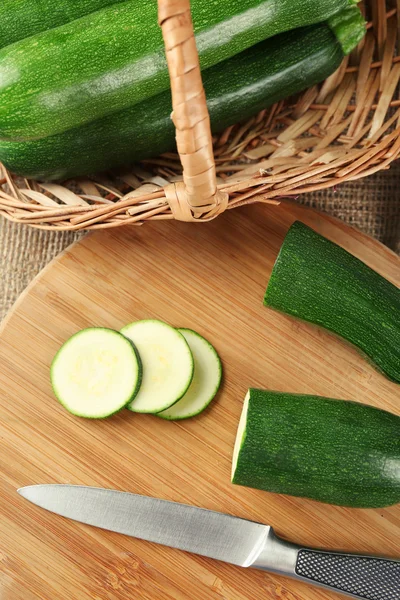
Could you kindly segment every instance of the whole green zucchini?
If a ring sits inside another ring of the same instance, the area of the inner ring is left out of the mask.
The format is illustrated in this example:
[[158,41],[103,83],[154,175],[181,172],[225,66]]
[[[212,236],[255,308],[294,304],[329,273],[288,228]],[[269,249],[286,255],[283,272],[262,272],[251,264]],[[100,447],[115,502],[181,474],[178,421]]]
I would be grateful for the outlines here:
[[388,281],[361,261],[339,246],[320,235],[301,222],[294,222],[286,236],[271,274],[264,301],[267,306],[321,326],[341,336],[359,348],[391,380],[400,383],[400,289]]
[[308,395],[301,395],[250,389],[246,397],[236,439],[232,465],[232,483],[277,493],[310,498],[322,502],[344,506],[369,508],[389,506],[400,502],[400,417],[374,407],[348,401],[331,399]]
[[[0,141],[0,159],[9,169],[18,174],[38,179],[61,179],[100,171],[158,154],[175,148],[175,131],[170,117],[171,107],[170,91],[166,91],[128,109],[83,126],[46,138],[24,142]],[[216,132],[255,113],[270,104],[324,79],[338,67],[343,57],[341,46],[326,23],[286,33],[261,43],[228,60],[205,71],[203,77],[211,119],[212,129]]]
[[[24,140],[49,136],[86,123],[130,106],[169,88],[169,78],[161,32],[157,22],[157,2],[153,0],[132,0],[110,6],[64,25],[22,40],[0,50],[0,138]],[[353,5],[355,0],[304,0],[300,3],[295,0],[225,0],[219,3],[206,0],[192,0],[191,4],[201,65],[205,69],[224,60],[259,42],[280,32],[327,19],[341,9]]]
[[112,4],[116,4],[125,0],[9,0],[1,0],[0,7],[0,48],[4,47],[41,32],[70,22],[83,16],[94,12]]

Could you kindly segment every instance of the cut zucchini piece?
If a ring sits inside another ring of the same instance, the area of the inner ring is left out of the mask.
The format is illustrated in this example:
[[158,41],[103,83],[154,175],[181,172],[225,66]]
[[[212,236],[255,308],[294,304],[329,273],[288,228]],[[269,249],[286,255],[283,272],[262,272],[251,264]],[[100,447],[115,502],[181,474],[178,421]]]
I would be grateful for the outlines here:
[[393,414],[365,404],[310,395],[302,395],[256,389],[250,389],[244,403],[233,454],[231,480],[235,484],[272,492],[311,499],[326,503],[357,508],[378,508],[400,503],[400,417]]
[[199,414],[208,406],[215,396],[220,386],[222,375],[222,367],[220,359],[214,347],[204,338],[194,331],[189,329],[177,329],[185,338],[191,350],[194,360],[194,372],[193,379],[186,393],[178,402],[168,409],[157,414],[164,419],[175,420],[185,419]]
[[325,328],[338,335],[354,345],[375,364],[378,369],[394,382],[400,383],[400,289],[343,248],[319,234],[302,222],[296,221],[291,226],[284,240],[270,277],[264,300],[265,305],[274,309]]
[[53,360],[51,367],[51,381],[54,392],[58,400],[68,411],[77,416],[89,418],[105,418],[117,412],[123,408],[134,398],[140,387],[142,371],[140,358],[133,344],[118,332],[104,328],[89,328],[81,331],[71,337],[60,349]]
[[138,349],[144,367],[141,389],[133,401],[127,407],[134,412],[147,413],[158,413],[170,407],[183,397],[192,381],[194,370],[194,363],[191,351],[183,335],[172,327],[161,321],[155,320],[143,320],[128,325],[121,330],[122,334],[131,340]]

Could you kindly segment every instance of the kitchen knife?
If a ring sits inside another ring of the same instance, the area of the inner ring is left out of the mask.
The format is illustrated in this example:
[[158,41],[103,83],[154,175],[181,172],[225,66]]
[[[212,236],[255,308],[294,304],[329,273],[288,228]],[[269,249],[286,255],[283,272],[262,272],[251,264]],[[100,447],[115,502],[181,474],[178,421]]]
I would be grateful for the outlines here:
[[66,517],[87,524],[237,565],[243,567],[251,567],[293,577],[299,580],[322,586],[363,600],[400,600],[400,560],[396,560],[311,549],[290,543],[279,538],[269,526],[229,515],[196,507],[131,493],[99,488],[56,484],[52,485],[34,485],[21,488],[17,491],[25,498],[40,507]]

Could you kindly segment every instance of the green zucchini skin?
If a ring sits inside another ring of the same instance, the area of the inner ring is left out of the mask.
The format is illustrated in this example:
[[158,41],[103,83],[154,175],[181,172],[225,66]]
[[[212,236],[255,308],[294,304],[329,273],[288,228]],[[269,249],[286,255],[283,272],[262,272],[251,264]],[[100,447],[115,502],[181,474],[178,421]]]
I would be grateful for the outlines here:
[[[157,22],[157,2],[148,0],[132,0],[110,6],[61,26],[22,40],[0,50],[0,137],[5,139],[24,140],[46,137],[84,124],[133,105],[169,88],[169,78],[161,32]],[[267,38],[287,30],[325,20],[345,7],[354,4],[353,0],[305,0],[301,3],[290,0],[225,0],[221,3],[204,0],[192,0],[192,10],[201,67],[205,69],[222,61]]]
[[359,348],[387,377],[395,382],[400,383],[400,289],[388,281],[361,261],[339,246],[320,235],[304,224],[297,221],[291,227],[285,238],[271,275],[263,303],[272,308],[323,327],[339,335]]
[[4,47],[36,34],[65,24],[101,9],[112,4],[116,4],[125,0],[60,0],[56,1],[52,0],[1,0],[0,7],[0,48]]
[[329,18],[328,23],[340,42],[345,55],[349,54],[354,49],[364,36],[366,31],[366,23],[362,14],[358,7],[353,5],[343,10]]
[[233,479],[233,483],[277,493],[309,498],[322,502],[356,508],[374,508],[388,506],[400,502],[400,417],[373,407],[352,402],[305,395],[299,395],[251,389],[247,417],[246,428]]
[[[342,48],[326,23],[293,31],[263,42],[224,62],[205,71],[203,76],[213,132],[217,132],[232,124],[253,114],[282,98],[297,92],[324,79],[338,67],[343,57]],[[153,156],[175,148],[175,130],[170,118],[171,108],[170,92],[168,91],[130,108],[79,128],[72,129],[61,134],[38,140],[25,142],[0,141],[0,159],[9,169],[18,174],[37,179],[61,179],[98,172],[134,161]]]

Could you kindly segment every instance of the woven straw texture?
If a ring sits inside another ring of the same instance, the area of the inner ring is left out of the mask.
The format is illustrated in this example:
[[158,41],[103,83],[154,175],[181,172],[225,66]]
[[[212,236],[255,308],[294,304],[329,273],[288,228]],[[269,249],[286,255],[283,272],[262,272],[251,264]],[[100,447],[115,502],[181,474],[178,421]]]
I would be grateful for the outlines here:
[[[3,167],[0,182],[0,214],[13,221],[47,230],[74,231],[142,224],[147,221],[178,219],[186,221],[210,220],[225,210],[256,202],[276,204],[282,196],[290,196],[327,189],[348,181],[357,181],[388,167],[400,154],[400,102],[398,98],[400,67],[398,52],[400,13],[398,9],[400,0],[361,0],[360,7],[368,21],[366,38],[327,80],[294,98],[288,98],[266,109],[245,123],[229,128],[215,139],[212,147],[207,114],[190,14],[190,0],[158,0],[160,23],[162,27],[171,82],[174,123],[177,129],[178,154],[166,153],[161,158],[144,161],[145,169],[132,167],[131,171],[77,179],[66,186],[18,178]],[[197,93],[191,98],[192,88]]]
[[[400,154],[400,102],[398,98],[398,85],[400,81],[400,58],[397,53],[400,0],[362,0],[360,5],[369,21],[367,36],[360,46],[325,83],[307,91],[295,100],[288,99],[269,108],[243,125],[230,128],[214,140],[215,170],[207,184],[203,180],[203,172],[191,171],[184,163],[186,190],[179,181],[182,177],[178,155],[169,153],[158,159],[149,160],[125,173],[100,175],[90,179],[80,179],[66,186],[17,179],[3,167],[0,182],[0,213],[11,221],[0,220],[1,279],[0,290],[0,317],[2,317],[33,276],[67,245],[81,236],[83,230],[141,224],[146,221],[179,218],[183,220],[204,219],[215,216],[224,207],[233,208],[252,202],[277,203],[282,196],[288,196],[340,218],[382,241],[396,251],[400,251],[400,204],[398,197],[400,170],[398,163],[388,171],[389,164]],[[204,192],[206,201],[215,190],[214,172],[217,176],[216,204],[207,207],[183,200],[194,180]],[[188,0],[175,1],[159,0],[160,8],[182,6],[188,16]],[[209,145],[204,161],[209,165],[211,141],[205,133],[199,137]],[[186,39],[192,38],[189,17],[182,23]],[[160,10],[160,23],[168,29],[167,19],[175,17]],[[32,229],[16,225],[13,221],[31,225]],[[185,152],[190,141],[185,137],[183,145]],[[192,41],[192,55],[196,47]],[[169,46],[166,38],[167,56]]]
[[[332,189],[300,196],[298,201],[328,213],[358,228],[381,241],[400,254],[400,160],[389,169],[357,182],[344,184],[338,187],[336,191]],[[81,237],[82,233],[71,232],[43,231],[24,227],[0,218],[0,274],[0,320],[6,313],[18,296],[32,279],[45,265],[68,245]]]

